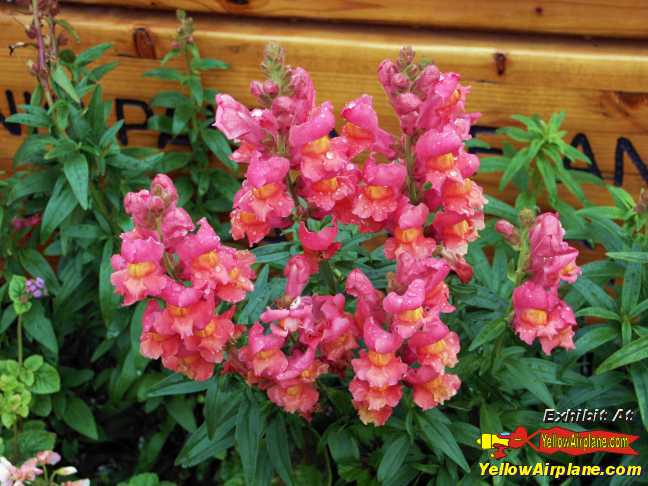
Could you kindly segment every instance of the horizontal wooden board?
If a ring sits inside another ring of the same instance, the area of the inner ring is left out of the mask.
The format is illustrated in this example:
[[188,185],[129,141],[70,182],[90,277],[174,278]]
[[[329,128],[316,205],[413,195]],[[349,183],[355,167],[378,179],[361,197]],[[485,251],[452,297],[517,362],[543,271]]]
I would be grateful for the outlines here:
[[[620,140],[631,144],[641,157],[648,160],[648,92],[648,50],[645,43],[636,41],[539,40],[532,37],[473,34],[436,33],[391,27],[364,27],[307,23],[295,24],[279,20],[234,19],[218,16],[197,16],[197,41],[204,55],[225,60],[232,68],[205,76],[206,85],[230,93],[245,103],[253,103],[248,91],[249,81],[260,76],[258,67],[264,45],[271,40],[279,41],[287,48],[289,62],[306,67],[313,76],[320,100],[331,99],[338,110],[347,101],[363,93],[372,94],[383,125],[392,130],[396,128],[396,121],[376,79],[376,67],[384,57],[395,57],[401,44],[412,44],[424,58],[433,59],[442,69],[460,71],[466,83],[472,85],[468,108],[483,113],[479,125],[489,128],[510,124],[510,115],[514,113],[549,115],[565,108],[568,114],[565,124],[570,140],[578,134],[584,135],[591,146],[602,174],[612,182],[615,175],[615,153]],[[134,42],[134,32],[144,29],[149,33],[158,59],[169,48],[176,26],[173,14],[113,9],[65,6],[61,15],[75,26],[82,38],[81,48],[108,41],[115,45],[104,61],[118,60],[121,65],[104,80],[105,93],[122,106],[127,124],[142,122],[147,118],[141,105],[159,91],[171,88],[172,84],[142,77],[143,72],[158,66],[158,60],[139,57]],[[0,53],[0,114],[11,112],[11,102],[18,104],[34,82],[25,70],[25,61],[34,53],[22,49],[12,57],[4,49]],[[7,6],[0,9],[0,43],[6,45],[22,37],[20,22],[26,19]],[[642,183],[638,167],[626,158],[623,169],[617,169],[616,174],[635,194]],[[21,138],[0,126],[0,158],[10,158]],[[158,138],[140,130],[128,130],[128,144],[155,144]],[[503,71],[498,72],[494,59],[496,53],[505,53],[506,60]]]
[[75,3],[111,5],[158,9],[175,9],[180,8],[191,11],[278,18],[291,18],[414,25],[443,28],[522,32],[553,33],[610,37],[648,37],[648,4],[642,0],[459,0],[450,2],[443,0],[410,0],[399,2],[388,0],[357,1],[341,0],[115,0],[71,0]]

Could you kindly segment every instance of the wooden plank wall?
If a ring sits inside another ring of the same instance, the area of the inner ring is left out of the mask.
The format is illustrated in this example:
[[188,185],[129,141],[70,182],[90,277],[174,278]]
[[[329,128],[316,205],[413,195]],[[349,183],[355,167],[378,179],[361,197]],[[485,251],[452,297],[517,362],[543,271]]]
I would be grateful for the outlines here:
[[[344,8],[341,0],[304,1],[295,3],[285,0],[217,2],[213,1],[100,0],[120,7],[65,4],[60,15],[74,25],[81,37],[80,50],[100,42],[112,42],[114,46],[104,61],[119,60],[119,67],[104,80],[105,94],[115,100],[114,117],[121,112],[129,126],[144,122],[150,112],[146,103],[156,92],[172,87],[168,83],[141,77],[142,73],[158,65],[159,60],[169,48],[177,27],[173,11],[126,8],[130,6],[164,8],[180,6],[203,12],[194,15],[197,28],[196,40],[205,56],[219,58],[230,64],[231,69],[206,75],[206,85],[230,93],[245,103],[253,103],[248,91],[249,80],[260,77],[258,66],[265,43],[278,40],[287,49],[289,63],[306,67],[315,79],[319,100],[330,99],[339,110],[346,101],[364,92],[373,95],[383,126],[393,130],[397,124],[376,80],[376,68],[383,58],[396,56],[401,45],[412,44],[422,57],[433,60],[444,70],[458,71],[472,88],[468,109],[483,112],[479,124],[484,139],[495,144],[499,140],[488,134],[493,128],[511,124],[511,113],[550,115],[554,111],[566,110],[568,137],[589,145],[604,179],[622,184],[635,196],[646,183],[646,163],[633,163],[625,153],[634,151],[648,162],[648,39],[648,3],[629,0],[566,0],[547,2],[531,2],[510,0],[441,2],[418,0],[408,5],[378,0],[371,7]],[[33,53],[23,48],[12,56],[3,48],[0,53],[0,114],[7,115],[34,85],[24,66]],[[23,25],[28,19],[14,7],[0,7],[0,46],[24,39]],[[13,125],[0,126],[0,164],[5,166],[22,138]],[[144,130],[128,129],[128,144],[156,144],[157,136]],[[134,44],[135,32],[146,32],[153,43],[144,58]],[[529,8],[542,8],[543,22],[527,19]],[[592,200],[607,201],[601,190],[591,190]],[[485,30],[545,32],[541,34],[490,32]],[[587,38],[567,34],[598,35],[617,38]],[[481,179],[492,190],[496,181],[489,177]],[[324,22],[323,15],[341,22]],[[356,23],[364,20],[385,25]],[[413,28],[410,23],[426,26]]]

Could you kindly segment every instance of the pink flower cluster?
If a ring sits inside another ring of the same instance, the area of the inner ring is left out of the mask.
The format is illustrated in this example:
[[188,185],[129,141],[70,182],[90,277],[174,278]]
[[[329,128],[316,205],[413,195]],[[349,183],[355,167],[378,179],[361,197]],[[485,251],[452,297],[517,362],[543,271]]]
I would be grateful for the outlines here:
[[[23,486],[30,484],[43,474],[46,467],[58,464],[62,457],[56,452],[47,450],[38,452],[35,457],[31,458],[26,461],[19,467],[13,465],[4,457],[0,457],[0,485],[5,486]],[[56,469],[51,476],[49,484],[54,486],[57,484],[52,481],[56,476],[67,476],[77,473],[76,468],[70,466]],[[89,486],[91,482],[87,479],[63,481],[59,486]]]
[[[553,213],[544,213],[537,217],[528,231],[529,258],[526,270],[529,275],[528,280],[514,290],[513,295],[514,318],[513,325],[515,331],[522,341],[530,345],[538,339],[545,354],[549,355],[555,347],[574,349],[573,337],[576,324],[575,316],[571,308],[559,298],[558,289],[562,281],[574,283],[580,274],[580,268],[575,264],[579,252],[564,241],[564,230],[557,215]],[[499,231],[505,234],[512,233],[505,223],[499,223]]]
[[[452,269],[466,282],[473,272],[464,259],[468,244],[484,226],[482,189],[470,178],[480,165],[478,159],[463,148],[476,114],[466,114],[464,104],[468,89],[460,85],[458,75],[415,64],[412,51],[404,48],[397,62],[383,61],[378,76],[399,118],[403,134],[397,140],[380,127],[371,96],[364,95],[348,103],[341,111],[342,125],[338,136],[329,136],[337,127],[331,102],[316,103],[315,89],[307,71],[285,65],[281,49],[269,48],[263,66],[269,79],[252,83],[251,91],[262,107],[250,110],[226,94],[217,95],[216,127],[240,145],[231,158],[247,165],[246,177],[235,198],[231,218],[233,239],[247,239],[251,247],[272,232],[297,224],[297,233],[303,252],[290,258],[284,272],[287,282],[284,296],[266,310],[248,332],[247,345],[228,354],[226,370],[240,374],[249,383],[266,391],[269,399],[286,410],[309,418],[317,406],[319,396],[316,381],[321,374],[333,371],[343,378],[350,367],[355,375],[348,386],[362,422],[383,425],[403,396],[403,385],[412,387],[414,402],[425,409],[437,406],[457,393],[460,378],[445,371],[456,364],[460,338],[440,320],[440,313],[454,311],[444,279]],[[385,295],[357,268],[346,278],[346,293],[356,300],[353,314],[346,310],[350,303],[345,295],[302,295],[312,276],[319,272],[321,262],[332,258],[341,246],[336,240],[339,223],[355,225],[362,232],[388,231],[384,255],[396,261],[396,270]],[[308,220],[318,220],[319,230],[308,229]]]
[[111,262],[114,270],[111,280],[117,294],[123,296],[124,306],[149,298],[144,311],[140,348],[143,355],[153,359],[161,358],[165,367],[198,380],[205,380],[212,376],[214,365],[223,361],[226,346],[239,335],[240,329],[230,321],[236,307],[231,307],[220,315],[215,313],[216,305],[221,301],[233,304],[242,301],[253,288],[254,273],[251,267],[256,258],[249,252],[237,250],[222,244],[219,238],[206,219],[200,219],[195,227],[187,211],[176,206],[178,196],[172,181],[166,175],[158,175],[153,180],[150,189],[127,194],[124,203],[126,211],[132,218],[135,229],[121,235],[122,242],[120,254],[113,255]]
[[[272,231],[290,226],[295,219],[332,217],[343,224],[355,224],[362,232],[388,231],[390,236],[385,245],[386,256],[392,260],[405,251],[423,259],[434,254],[442,255],[463,280],[469,281],[472,271],[463,258],[469,244],[484,226],[482,189],[470,178],[479,168],[479,158],[465,151],[464,142],[470,138],[469,128],[478,115],[465,113],[464,105],[468,89],[460,84],[456,73],[442,73],[433,65],[422,67],[414,63],[412,50],[404,49],[396,63],[386,59],[379,67],[379,78],[399,118],[403,133],[398,141],[380,127],[371,96],[364,95],[348,103],[341,111],[341,136],[328,136],[337,126],[331,102],[316,103],[315,89],[307,71],[284,65],[282,52],[271,50],[264,64],[270,80],[252,82],[251,90],[262,107],[251,111],[228,95],[218,95],[215,125],[230,139],[241,144],[231,157],[238,162],[248,164],[245,181],[235,197],[231,218],[233,239],[246,238],[252,247]],[[307,204],[300,206],[298,197]]]

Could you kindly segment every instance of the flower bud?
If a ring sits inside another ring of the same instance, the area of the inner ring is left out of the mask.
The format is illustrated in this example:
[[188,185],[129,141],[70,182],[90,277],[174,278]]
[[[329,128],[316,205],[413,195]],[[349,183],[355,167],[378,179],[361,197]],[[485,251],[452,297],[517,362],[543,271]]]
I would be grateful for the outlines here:
[[648,213],[648,191],[644,188],[642,188],[640,194],[638,202],[636,206],[635,205],[635,210],[638,214],[647,213]]
[[519,234],[517,230],[514,225],[507,221],[502,219],[503,220],[498,220],[495,226],[496,231],[500,233],[507,241],[513,245],[517,245],[520,243],[520,239]]
[[519,216],[520,221],[522,225],[523,226],[527,228],[531,226],[534,223],[535,219],[535,211],[532,211],[534,210],[527,208],[525,208],[520,211]]
[[77,473],[77,469],[75,467],[71,466],[67,466],[58,469],[54,471],[54,474],[61,476],[67,476],[72,475]]

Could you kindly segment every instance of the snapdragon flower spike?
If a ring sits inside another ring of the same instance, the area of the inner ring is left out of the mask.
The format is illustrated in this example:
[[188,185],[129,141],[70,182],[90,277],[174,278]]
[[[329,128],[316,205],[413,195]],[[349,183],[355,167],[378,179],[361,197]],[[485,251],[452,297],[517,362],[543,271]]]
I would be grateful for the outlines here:
[[[578,251],[564,241],[564,230],[556,214],[552,213],[545,213],[538,216],[530,226],[528,234],[529,262],[526,271],[530,274],[528,280],[524,282],[513,291],[513,307],[514,311],[513,328],[522,341],[530,345],[537,339],[544,353],[548,355],[557,347],[568,349],[574,349],[573,339],[576,322],[573,310],[557,295],[561,281],[572,283],[579,277],[580,269],[576,264]],[[500,224],[501,230],[516,237],[512,244],[520,244],[518,231],[508,225]]]

